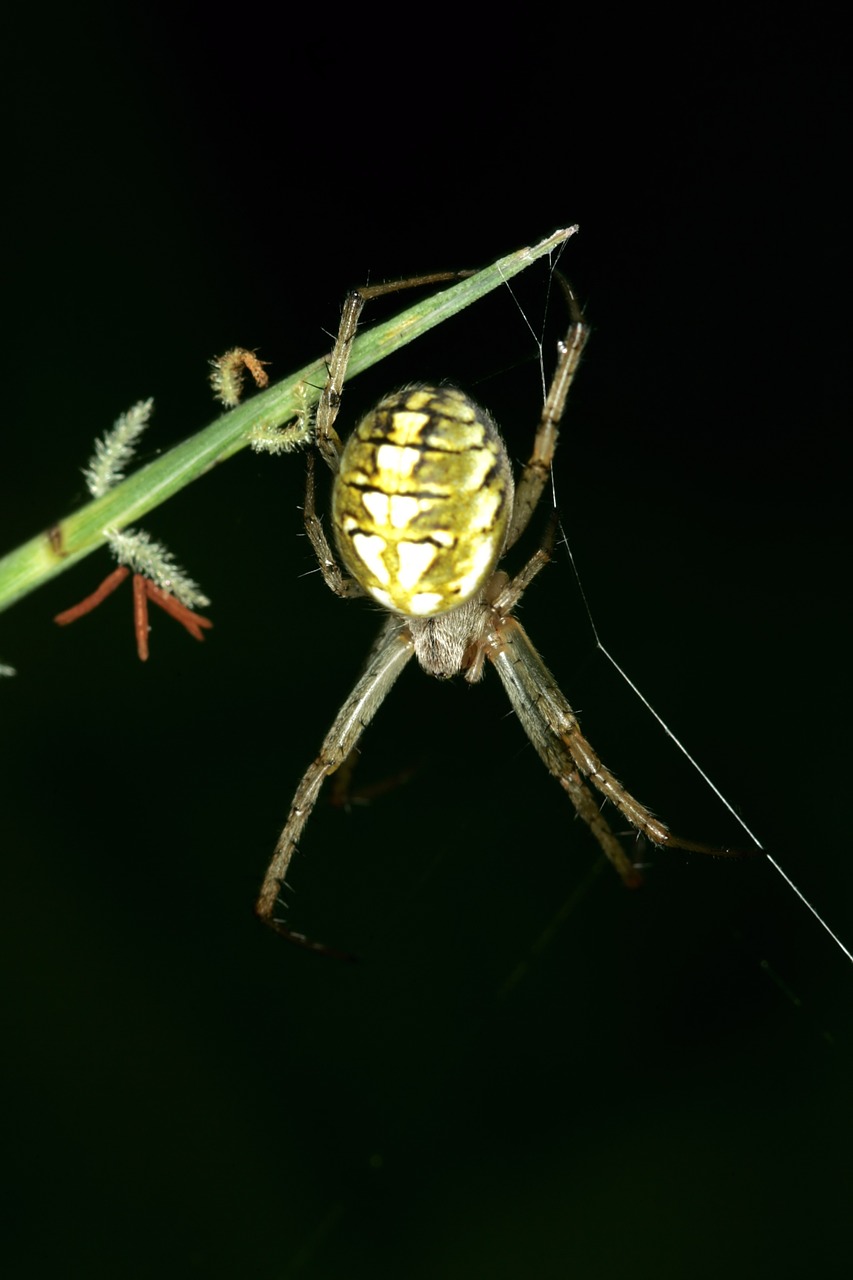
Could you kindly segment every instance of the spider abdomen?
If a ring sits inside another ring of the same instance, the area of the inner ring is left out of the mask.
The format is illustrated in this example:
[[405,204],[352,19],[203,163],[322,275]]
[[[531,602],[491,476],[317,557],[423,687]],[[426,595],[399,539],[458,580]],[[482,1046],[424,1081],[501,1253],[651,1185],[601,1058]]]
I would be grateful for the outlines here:
[[513,479],[505,447],[491,416],[461,391],[451,387],[415,387],[387,396],[361,421],[344,448],[334,486],[333,517],[338,547],[349,572],[371,596],[388,608],[405,615],[426,617],[446,612],[469,600],[487,580],[502,550],[512,509]]

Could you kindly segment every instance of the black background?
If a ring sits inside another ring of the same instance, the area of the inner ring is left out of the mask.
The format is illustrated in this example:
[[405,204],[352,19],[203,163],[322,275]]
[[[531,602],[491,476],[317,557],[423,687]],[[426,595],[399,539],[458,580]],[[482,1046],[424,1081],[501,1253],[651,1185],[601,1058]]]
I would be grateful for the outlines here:
[[[794,1276],[831,1270],[848,1249],[852,966],[769,865],[652,852],[645,889],[624,892],[523,737],[492,674],[476,690],[407,671],[363,741],[363,784],[412,767],[411,781],[367,807],[316,810],[292,870],[291,924],[361,956],[352,967],[292,948],[256,924],[250,906],[297,781],[355,676],[378,623],[369,606],[336,600],[321,584],[300,528],[304,462],[241,454],[145,519],[210,595],[215,629],[202,647],[159,614],[147,666],[135,660],[128,588],[69,630],[49,622],[109,570],[101,551],[3,616],[0,657],[20,672],[3,686],[2,910],[8,1275],[21,1276]],[[6,388],[0,485],[3,546],[12,548],[85,500],[80,473],[95,437],[138,397],[156,396],[149,457],[212,419],[205,362],[233,343],[256,347],[280,375],[327,351],[347,287],[424,270],[482,265],[571,221],[582,227],[562,258],[595,330],[572,395],[554,475],[560,511],[602,639],[784,868],[852,944],[845,455],[850,416],[842,408],[848,227],[845,71],[832,31],[760,20],[591,24],[566,10],[544,19],[418,12],[289,18],[262,10],[117,13],[87,4],[11,32],[6,168]],[[523,618],[606,762],[679,832],[712,842],[749,842],[596,649],[564,551],[525,598]],[[536,346],[510,294],[502,290],[354,384],[345,398],[343,426],[395,383],[449,378],[474,391],[502,423],[513,458],[525,456],[541,398]],[[549,273],[538,267],[514,291],[535,329],[541,328]],[[551,305],[545,319],[547,369],[565,317]]]

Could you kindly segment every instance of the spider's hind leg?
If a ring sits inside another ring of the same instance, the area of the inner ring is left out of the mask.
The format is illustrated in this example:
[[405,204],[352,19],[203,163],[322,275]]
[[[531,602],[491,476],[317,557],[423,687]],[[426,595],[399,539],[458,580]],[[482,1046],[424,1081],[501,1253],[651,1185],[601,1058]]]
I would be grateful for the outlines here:
[[630,795],[601,764],[582,734],[575,714],[520,624],[510,616],[494,622],[487,654],[496,668],[523,728],[546,766],[567,792],[578,814],[588,826],[602,850],[627,886],[636,887],[642,879],[603,813],[590,788],[590,782],[615,804],[636,829],[659,845],[671,839],[668,829]]
[[391,618],[381,633],[364,669],[350,695],[345,701],[324,741],[319,754],[306,771],[297,789],[287,821],[279,839],[265,876],[255,909],[261,920],[289,940],[316,950],[330,950],[321,944],[316,944],[287,928],[276,914],[281,901],[281,892],[293,854],[325,779],[343,764],[414,651],[410,635],[398,618]]

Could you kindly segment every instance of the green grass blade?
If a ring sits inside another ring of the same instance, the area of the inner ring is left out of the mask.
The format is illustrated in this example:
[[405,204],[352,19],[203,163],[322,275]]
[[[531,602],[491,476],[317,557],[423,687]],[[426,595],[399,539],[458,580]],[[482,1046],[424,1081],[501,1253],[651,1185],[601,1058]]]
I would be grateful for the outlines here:
[[[127,478],[102,497],[77,510],[0,560],[0,611],[105,544],[105,529],[119,530],[136,521],[213,467],[246,447],[250,431],[261,424],[279,426],[287,423],[316,400],[326,376],[324,356],[218,418],[215,422]],[[456,314],[545,255],[558,250],[578,228],[572,227],[558,231],[535,246],[514,252],[473,275],[415,304],[395,317],[359,335],[354,344],[346,377],[351,378]]]

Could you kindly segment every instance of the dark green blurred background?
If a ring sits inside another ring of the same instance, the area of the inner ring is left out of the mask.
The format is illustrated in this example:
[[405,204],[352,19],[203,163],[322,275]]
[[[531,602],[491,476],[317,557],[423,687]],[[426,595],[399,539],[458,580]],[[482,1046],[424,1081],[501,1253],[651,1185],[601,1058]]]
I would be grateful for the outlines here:
[[[147,667],[135,660],[128,588],[88,619],[61,631],[49,619],[92,589],[110,567],[102,551],[3,615],[0,657],[20,670],[3,688],[2,902],[6,1252],[8,1276],[497,1277],[792,1277],[840,1270],[849,1247],[853,967],[761,859],[733,863],[652,852],[644,891],[625,893],[526,742],[492,674],[476,689],[407,671],[365,738],[360,783],[412,768],[408,785],[348,814],[320,804],[292,869],[291,924],[362,956],[353,967],[293,949],[255,924],[250,907],[297,782],[357,672],[378,622],[369,606],[336,600],[321,584],[300,526],[304,462],[240,455],[145,519],[210,595],[215,629],[202,647],[158,614]],[[602,639],[786,870],[853,943],[849,817],[846,328],[848,226],[845,70],[830,33],[810,27],[643,24],[598,30],[562,11],[547,29],[462,28],[463,13],[401,14],[398,30],[364,14],[310,24],[260,10],[219,18],[203,7],[125,15],[89,4],[11,31],[6,166],[6,377],[0,492],[3,551],[84,501],[81,468],[96,436],[138,397],[156,396],[149,457],[212,419],[205,362],[233,343],[256,347],[281,375],[328,348],[347,287],[424,270],[480,265],[574,220],[582,227],[563,259],[594,329],[554,469],[559,507]],[[597,651],[564,550],[525,598],[523,618],[607,764],[681,833],[742,844],[746,838]],[[541,398],[536,346],[512,297],[501,291],[350,388],[343,427],[389,387],[413,379],[455,379],[493,409],[515,459],[525,456]],[[519,282],[516,297],[539,330],[549,281],[542,268]],[[547,368],[565,318],[552,306],[545,321]]]

